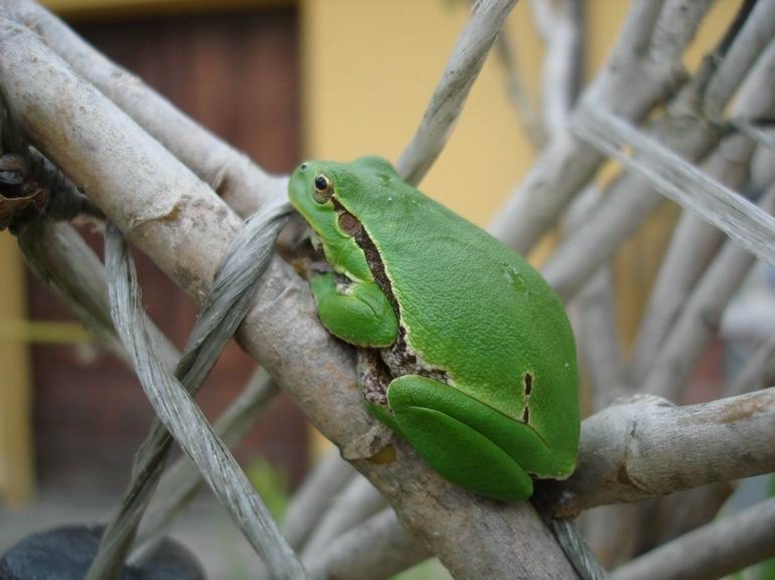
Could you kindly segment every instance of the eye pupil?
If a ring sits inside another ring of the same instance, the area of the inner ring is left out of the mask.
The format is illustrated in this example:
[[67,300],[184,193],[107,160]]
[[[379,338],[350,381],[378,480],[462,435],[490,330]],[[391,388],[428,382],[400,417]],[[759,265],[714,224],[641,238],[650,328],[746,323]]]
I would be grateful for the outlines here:
[[321,173],[316,176],[314,180],[314,190],[312,193],[313,198],[317,203],[324,204],[328,202],[332,197],[334,190],[332,183],[325,175]]

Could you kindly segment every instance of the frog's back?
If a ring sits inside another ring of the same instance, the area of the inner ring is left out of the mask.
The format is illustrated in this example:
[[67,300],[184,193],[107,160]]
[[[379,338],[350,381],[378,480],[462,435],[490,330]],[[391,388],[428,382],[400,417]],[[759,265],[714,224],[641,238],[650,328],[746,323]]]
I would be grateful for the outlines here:
[[524,259],[482,230],[396,178],[390,182],[385,178],[376,189],[373,184],[343,203],[357,215],[365,216],[364,227],[379,251],[394,293],[400,305],[400,315],[409,346],[422,353],[425,364],[446,371],[456,385],[501,412],[518,420],[527,420],[552,446],[551,433],[566,433],[570,421],[578,421],[577,375],[573,335],[562,305],[544,280]]

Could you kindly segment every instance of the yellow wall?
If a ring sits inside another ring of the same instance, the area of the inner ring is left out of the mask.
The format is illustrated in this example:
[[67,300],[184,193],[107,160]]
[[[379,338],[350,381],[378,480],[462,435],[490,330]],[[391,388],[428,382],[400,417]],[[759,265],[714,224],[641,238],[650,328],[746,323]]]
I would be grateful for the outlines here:
[[[427,0],[302,0],[303,84],[302,89],[306,156],[348,160],[366,154],[379,154],[394,162],[411,139],[468,14],[467,4],[459,1]],[[471,93],[469,103],[444,152],[421,185],[423,190],[479,224],[485,224],[497,209],[509,190],[529,166],[532,158],[531,148],[519,135],[519,120],[506,99],[501,72],[495,63],[488,62]],[[539,43],[523,15],[528,4],[521,1],[511,22],[515,41],[524,57],[524,71],[529,78],[537,79]]]
[[[0,340],[0,498],[4,498],[9,504],[19,504],[31,498],[33,491],[33,456],[31,417],[30,363],[27,343]],[[6,232],[0,232],[0,328],[9,321],[20,320],[26,315],[26,288],[24,282],[24,266],[14,238]]]
[[[305,156],[347,160],[369,153],[380,154],[395,162],[413,135],[457,37],[467,19],[469,2],[456,0],[301,0],[303,40],[303,99]],[[534,155],[521,130],[520,123],[505,94],[503,70],[492,54],[472,90],[463,115],[450,141],[420,188],[480,225],[486,225],[530,166]],[[587,0],[588,35],[585,43],[587,70],[594,72],[604,61],[630,3],[622,0]],[[528,1],[520,1],[506,23],[531,97],[537,98],[543,47],[532,25]],[[689,64],[697,63],[737,6],[740,0],[719,0],[689,56]]]

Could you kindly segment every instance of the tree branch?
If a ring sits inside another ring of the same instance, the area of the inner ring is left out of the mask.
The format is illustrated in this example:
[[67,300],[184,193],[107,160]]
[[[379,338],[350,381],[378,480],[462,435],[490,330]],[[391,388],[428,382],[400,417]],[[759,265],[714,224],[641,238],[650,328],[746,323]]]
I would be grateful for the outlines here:
[[[654,191],[657,187],[660,192],[684,203],[698,197],[704,200],[692,205],[693,209],[706,210],[705,195],[718,191],[708,186],[692,188],[693,196],[665,186],[680,180],[684,187],[705,177],[685,160],[694,161],[706,155],[721,136],[720,126],[703,117],[697,109],[697,94],[707,75],[701,70],[689,85],[683,88],[666,114],[656,122],[650,132],[650,139],[620,119],[598,109],[592,101],[575,112],[572,130],[594,144],[600,151],[618,158],[631,171],[622,175],[609,187],[604,200],[586,223],[565,241],[543,268],[543,274],[565,300],[569,300],[626,239],[664,199]],[[766,115],[773,109],[775,96],[765,87],[771,86],[775,73],[775,48],[770,47],[747,78],[739,99],[735,102],[733,115]],[[624,142],[636,148],[638,156],[629,159],[619,151]],[[719,226],[720,213],[708,211],[704,214],[714,216],[713,224]],[[737,197],[713,195],[723,200],[726,207]]]
[[649,580],[656,578],[663,580],[715,580],[775,555],[775,499],[769,499],[741,512],[706,525],[650,552],[616,569],[612,576],[613,580]]
[[[636,0],[632,4],[625,23],[605,66],[581,96],[581,100],[601,110],[606,110],[631,121],[640,121],[657,104],[667,100],[685,76],[681,60],[684,49],[693,36],[710,3],[706,0],[668,0],[664,2],[652,0]],[[524,180],[489,227],[489,231],[522,254],[526,253],[556,220],[571,198],[585,186],[606,158],[572,135],[566,126],[545,149]],[[651,36],[661,38],[661,42],[650,45]],[[651,53],[659,50],[660,59]]]
[[[675,229],[655,283],[650,294],[648,306],[643,316],[629,373],[630,384],[634,387],[642,383],[650,369],[671,327],[678,317],[698,279],[724,240],[724,234],[693,212],[684,210]],[[741,135],[735,135],[722,142],[709,158],[704,169],[708,175],[734,191],[741,191],[747,182],[749,163],[755,147],[751,140]]]
[[314,556],[322,551],[336,538],[370,517],[385,507],[386,503],[384,499],[368,480],[362,477],[357,477],[352,479],[335,500],[333,504],[323,517],[306,544],[302,553],[303,558]]
[[[425,544],[407,532],[400,523],[392,509],[385,509],[337,539],[328,546],[326,550],[321,550],[304,562],[312,580],[327,580],[333,578],[340,580],[361,580],[365,578],[372,580],[382,580],[406,569],[411,566],[424,560],[432,555]],[[481,578],[491,577],[482,575]]]
[[289,503],[284,519],[281,525],[281,530],[291,546],[297,549],[301,548],[309,536],[313,532],[341,489],[357,475],[352,466],[341,458],[338,449],[333,449],[322,459],[317,463],[312,472],[307,474],[304,481]]
[[[643,391],[677,400],[712,336],[717,332],[723,310],[755,262],[754,256],[729,239],[697,284],[696,288],[667,337],[642,384]],[[775,213],[775,184],[760,201],[760,207],[771,213]]]
[[243,153],[238,151],[184,114],[166,99],[141,81],[138,77],[112,62],[86,42],[61,21],[33,0],[0,0],[2,13],[31,28],[80,75],[89,81],[208,184],[243,218],[255,212],[262,204],[286,195],[287,177],[267,174]]
[[659,398],[650,396],[638,396],[603,410],[583,422],[577,471],[566,482],[546,482],[550,490],[577,494],[582,509],[617,502],[630,502],[658,496],[715,482],[743,478],[772,471],[775,464],[775,446],[770,444],[775,438],[775,387],[744,395],[690,406],[674,406]]

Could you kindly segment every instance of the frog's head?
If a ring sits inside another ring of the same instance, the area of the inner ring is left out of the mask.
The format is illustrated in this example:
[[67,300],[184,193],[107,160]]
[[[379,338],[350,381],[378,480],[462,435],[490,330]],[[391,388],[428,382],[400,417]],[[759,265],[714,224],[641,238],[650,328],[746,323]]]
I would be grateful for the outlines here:
[[380,157],[364,157],[348,164],[325,161],[308,161],[303,163],[292,173],[289,183],[289,198],[291,203],[321,240],[328,261],[340,271],[346,271],[357,279],[366,274],[362,267],[355,267],[355,261],[360,265],[362,254],[354,240],[361,228],[362,215],[358,208],[369,203],[369,198],[397,176],[391,165]]
[[314,226],[322,219],[330,218],[329,213],[339,205],[349,206],[348,201],[369,192],[375,192],[375,185],[387,183],[398,176],[390,163],[381,157],[367,156],[346,164],[327,161],[307,161],[298,166],[291,176],[289,186],[290,201],[306,220]]

